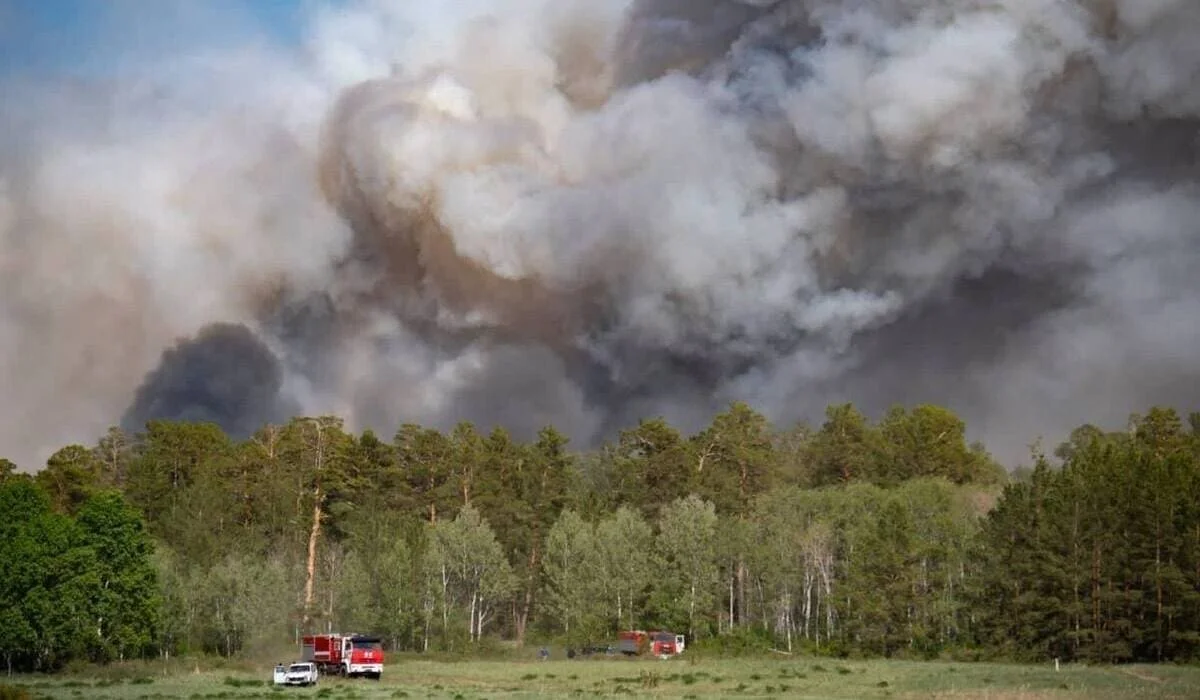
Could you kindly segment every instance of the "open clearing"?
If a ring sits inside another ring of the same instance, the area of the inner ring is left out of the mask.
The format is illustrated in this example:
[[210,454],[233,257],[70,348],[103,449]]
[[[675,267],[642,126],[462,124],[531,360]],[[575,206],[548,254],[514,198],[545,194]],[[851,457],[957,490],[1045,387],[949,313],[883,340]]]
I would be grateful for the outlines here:
[[382,681],[323,678],[315,688],[274,688],[269,685],[270,665],[257,674],[238,671],[178,671],[167,673],[148,664],[107,667],[79,674],[13,676],[2,680],[8,685],[25,687],[31,698],[68,699],[150,700],[160,698],[214,699],[320,697],[335,700],[401,698],[425,698],[462,700],[539,698],[636,697],[673,698],[936,698],[942,700],[1025,700],[1059,698],[1102,700],[1122,698],[1189,699],[1200,698],[1200,667],[1147,665],[1110,667],[1065,666],[1057,672],[1051,663],[1044,666],[974,663],[830,660],[817,658],[765,659],[582,660],[568,661],[466,661],[444,662],[400,658],[389,664]]

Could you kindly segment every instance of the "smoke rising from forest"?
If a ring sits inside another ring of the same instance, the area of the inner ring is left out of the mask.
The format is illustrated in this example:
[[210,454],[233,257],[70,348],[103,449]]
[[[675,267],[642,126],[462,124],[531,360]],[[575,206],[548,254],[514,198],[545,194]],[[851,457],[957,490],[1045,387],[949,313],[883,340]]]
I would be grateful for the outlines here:
[[827,402],[851,400],[873,414],[893,403],[942,402],[957,411],[997,456],[1012,464],[1038,434],[1054,442],[1084,420],[1114,423],[1150,403],[1199,404],[1200,233],[1200,6],[1189,0],[483,0],[413,3],[372,0],[315,10],[301,58],[257,43],[164,62],[102,82],[7,85],[0,143],[0,381],[6,389],[0,447],[29,467],[65,441],[89,441],[120,418],[215,416],[236,433],[291,409],[344,415],[351,426],[391,432],[400,421],[500,423],[523,434],[551,421],[584,445],[652,413],[694,429],[733,399],[747,400],[780,424],[819,417]]

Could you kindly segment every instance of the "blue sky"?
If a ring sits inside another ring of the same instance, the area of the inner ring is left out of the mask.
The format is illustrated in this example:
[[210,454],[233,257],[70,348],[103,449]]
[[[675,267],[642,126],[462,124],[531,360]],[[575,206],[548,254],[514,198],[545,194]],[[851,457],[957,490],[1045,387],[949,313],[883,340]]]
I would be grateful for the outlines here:
[[199,47],[241,42],[254,37],[287,46],[297,44],[302,34],[306,7],[316,0],[0,0],[0,75],[29,77],[102,75],[127,62],[153,61],[155,57]]

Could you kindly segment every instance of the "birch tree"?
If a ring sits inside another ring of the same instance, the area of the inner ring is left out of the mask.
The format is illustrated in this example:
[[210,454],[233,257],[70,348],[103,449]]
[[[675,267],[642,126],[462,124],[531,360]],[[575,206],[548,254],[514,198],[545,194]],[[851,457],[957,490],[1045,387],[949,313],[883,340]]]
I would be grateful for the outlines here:
[[338,617],[348,627],[371,630],[390,640],[392,648],[400,648],[414,641],[422,607],[421,564],[422,528],[395,513],[360,517],[349,524],[346,557],[337,586],[339,590]]
[[547,581],[545,606],[563,626],[568,638],[573,641],[585,641],[586,636],[598,633],[603,615],[603,585],[609,574],[603,568],[602,554],[599,548],[594,526],[586,522],[574,510],[566,510],[552,527],[547,537],[544,567]]
[[605,574],[601,582],[603,593],[617,627],[634,628],[637,617],[637,604],[642,599],[651,580],[654,548],[654,535],[650,525],[635,509],[622,505],[615,513],[600,522],[596,530],[597,544]]
[[494,619],[497,604],[511,594],[517,584],[512,569],[490,526],[483,520],[475,508],[470,506],[462,508],[453,521],[444,520],[431,524],[428,572],[440,579],[444,624],[448,624],[452,607],[459,607],[466,613],[469,639],[476,642],[480,639],[487,624]]
[[717,599],[718,573],[718,544],[717,537],[718,519],[713,503],[692,495],[669,504],[663,510],[657,544],[663,563],[663,574],[658,599],[659,603],[672,618],[685,622],[689,636],[694,638],[701,623]]
[[286,572],[281,563],[272,559],[266,560],[239,553],[230,553],[196,582],[202,632],[206,648],[228,656],[257,641],[275,638],[276,632],[282,629],[290,604],[289,597],[280,594],[286,587]]

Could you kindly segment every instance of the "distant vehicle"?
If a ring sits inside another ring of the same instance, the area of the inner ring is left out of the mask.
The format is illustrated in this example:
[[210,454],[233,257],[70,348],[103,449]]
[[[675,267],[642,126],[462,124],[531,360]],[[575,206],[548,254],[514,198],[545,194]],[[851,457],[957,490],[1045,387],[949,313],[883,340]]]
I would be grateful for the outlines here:
[[305,661],[314,663],[322,673],[349,676],[364,676],[377,680],[382,676],[384,662],[381,639],[357,634],[334,634],[305,635],[302,640],[302,657]]
[[278,663],[275,668],[273,680],[275,685],[287,685],[312,686],[317,684],[319,676],[317,664],[306,662],[299,662],[287,666]]
[[675,635],[674,633],[663,631],[656,631],[651,634],[651,639],[650,650],[653,655],[662,658],[676,655],[682,652],[682,648],[679,643],[682,639],[682,635]]
[[656,631],[648,632],[640,630],[630,630],[619,632],[617,650],[626,655],[640,655],[648,653],[661,658],[665,658],[681,654],[685,646],[684,636],[665,631]]
[[649,636],[647,632],[638,630],[619,631],[617,648],[620,653],[631,656],[643,654],[647,649],[649,641]]

